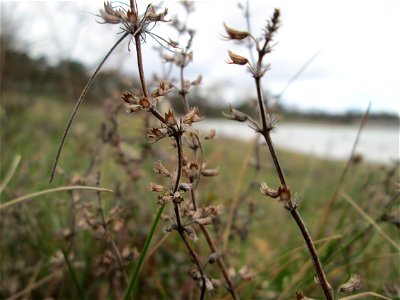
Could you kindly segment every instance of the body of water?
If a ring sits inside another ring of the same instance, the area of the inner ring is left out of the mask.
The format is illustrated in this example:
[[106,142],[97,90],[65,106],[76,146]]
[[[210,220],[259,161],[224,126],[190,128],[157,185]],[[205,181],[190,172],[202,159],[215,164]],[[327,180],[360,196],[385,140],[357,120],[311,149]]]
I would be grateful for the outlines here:
[[[349,156],[358,131],[358,125],[349,125],[297,123],[278,123],[278,126],[272,132],[272,136],[273,142],[277,147],[303,153],[314,155],[325,158],[343,160],[347,160]],[[389,164],[394,160],[399,160],[399,128],[395,126],[378,126],[366,125],[363,130],[355,152],[362,155],[365,160],[372,162]],[[254,131],[245,124],[227,120],[205,120],[197,124],[197,128],[201,130],[216,129],[217,135],[219,137],[235,138],[245,140],[250,140],[254,139],[255,135]]]

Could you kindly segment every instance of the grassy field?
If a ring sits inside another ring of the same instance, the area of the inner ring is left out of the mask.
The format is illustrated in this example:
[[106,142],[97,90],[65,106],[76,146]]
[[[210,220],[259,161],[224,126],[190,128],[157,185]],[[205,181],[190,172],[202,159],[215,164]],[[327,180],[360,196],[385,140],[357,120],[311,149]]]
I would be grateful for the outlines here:
[[[21,196],[51,188],[69,185],[93,185],[95,173],[100,172],[100,187],[112,189],[114,193],[98,194],[92,191],[59,192],[35,198],[1,209],[1,298],[68,299],[121,299],[126,287],[123,274],[114,260],[112,250],[114,245],[122,252],[125,273],[129,276],[148,233],[157,209],[155,194],[143,190],[151,181],[163,183],[152,171],[156,161],[160,158],[170,170],[174,168],[175,159],[171,144],[162,141],[151,146],[152,152],[143,161],[135,162],[147,141],[143,136],[140,115],[127,115],[122,111],[118,116],[119,134],[128,163],[120,163],[122,159],[111,144],[97,146],[101,126],[107,126],[102,107],[84,105],[78,114],[62,154],[59,171],[51,187],[48,182],[51,167],[62,132],[73,106],[46,98],[20,99],[11,95],[3,95],[0,113],[1,127],[1,182],[5,180],[16,158],[21,157],[14,174],[1,195],[2,204]],[[358,292],[375,292],[390,298],[399,297],[399,232],[392,217],[398,221],[399,197],[399,177],[398,166],[382,166],[359,163],[351,164],[342,186],[331,209],[327,209],[337,187],[345,166],[344,162],[329,161],[279,150],[279,155],[291,189],[302,196],[300,212],[308,226],[329,279],[335,290],[354,273],[360,274],[362,286]],[[303,290],[308,297],[322,298],[321,292],[314,280],[314,270],[297,228],[282,204],[262,195],[256,182],[266,181],[272,187],[279,186],[266,147],[260,146],[261,170],[257,177],[252,163],[255,145],[219,138],[217,128],[217,139],[204,142],[204,153],[210,168],[219,167],[219,176],[201,179],[197,196],[202,205],[223,205],[225,211],[209,228],[217,243],[221,242],[228,213],[234,203],[238,203],[238,209],[228,247],[224,256],[242,299],[294,299],[296,291]],[[162,228],[168,224],[161,222],[157,229],[135,290],[138,299],[191,299],[194,283],[189,274],[193,267],[177,232],[164,233]],[[206,268],[213,279],[215,289],[208,294],[208,299],[229,299],[218,269],[213,264]],[[206,259],[209,252],[200,231],[196,229],[199,240],[194,247]],[[100,218],[98,204],[99,196],[108,227],[108,235],[99,224]],[[89,172],[91,161],[95,161],[95,171]]]

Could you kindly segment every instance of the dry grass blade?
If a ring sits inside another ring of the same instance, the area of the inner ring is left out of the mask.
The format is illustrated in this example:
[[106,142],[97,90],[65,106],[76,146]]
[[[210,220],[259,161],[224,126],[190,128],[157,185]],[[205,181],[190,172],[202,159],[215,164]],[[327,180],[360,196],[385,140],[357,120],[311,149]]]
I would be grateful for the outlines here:
[[113,192],[112,190],[108,189],[95,187],[85,186],[68,186],[66,187],[60,187],[52,189],[45,190],[33,193],[16,198],[6,202],[6,203],[0,205],[0,210],[14,205],[30,199],[33,198],[44,195],[63,191],[78,190],[91,190],[101,192]]
[[93,74],[87,83],[74,108],[69,120],[62,137],[53,165],[51,172],[49,183],[52,183],[57,165],[61,154],[62,149],[68,134],[69,130],[79,108],[86,96],[88,91],[91,86],[93,82],[103,65],[115,49],[129,34],[127,31],[113,46],[106,55],[98,66]]
[[234,193],[234,197],[230,208],[224,233],[223,232],[222,246],[222,250],[224,253],[227,251],[229,238],[233,220],[234,212],[239,202],[240,196],[240,189],[244,180],[244,176],[246,172],[249,167],[251,158],[257,143],[258,143],[258,138],[256,138],[249,148],[245,159],[242,166],[241,170],[239,174],[235,192]]
[[365,212],[350,196],[343,192],[342,191],[341,195],[359,214],[365,218],[367,222],[371,224],[391,245],[396,248],[397,251],[400,251],[400,246],[387,235],[383,230],[372,217]]
[[57,270],[34,283],[29,285],[28,287],[21,291],[15,294],[8,298],[5,299],[8,300],[13,300],[20,299],[27,296],[29,293],[38,288],[49,283],[53,280],[60,278],[63,274],[63,270]]
[[22,155],[18,154],[14,156],[14,157],[10,167],[4,179],[0,184],[0,194],[2,193],[14,175],[18,167],[21,160],[21,156]]
[[379,299],[383,299],[390,300],[391,298],[386,297],[382,295],[372,292],[365,292],[363,293],[362,293],[346,297],[340,298],[340,300],[345,300],[362,299],[366,299],[366,297],[374,297]]
[[327,204],[322,214],[321,221],[318,227],[319,229],[316,235],[318,237],[324,235],[324,231],[326,227],[335,202],[338,196],[340,190],[345,180],[344,180],[350,168],[361,134],[361,133],[368,118],[369,112],[370,112],[371,102],[370,102],[363,116],[355,139],[348,159],[345,167],[343,170],[335,190],[330,200]]

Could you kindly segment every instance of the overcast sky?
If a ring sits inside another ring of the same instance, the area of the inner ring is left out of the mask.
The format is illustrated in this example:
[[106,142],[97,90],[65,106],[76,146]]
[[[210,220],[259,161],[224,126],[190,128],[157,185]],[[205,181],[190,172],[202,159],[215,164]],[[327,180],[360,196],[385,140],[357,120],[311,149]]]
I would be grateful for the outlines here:
[[[271,70],[264,79],[264,87],[274,95],[278,95],[301,66],[321,49],[320,53],[304,72],[287,90],[281,99],[285,105],[304,110],[323,110],[329,112],[342,112],[350,110],[364,111],[371,100],[373,112],[388,112],[400,114],[400,41],[399,37],[400,21],[400,2],[380,0],[340,1],[294,1],[250,1],[251,23],[252,32],[258,37],[266,19],[271,16],[274,7],[281,8],[282,26],[275,40],[277,44],[267,59],[271,64]],[[2,2],[2,13],[12,18],[19,28],[17,32],[33,55],[47,55],[53,58],[68,57],[82,61],[92,70],[117,39],[118,26],[98,24],[96,15],[103,1],[88,1],[62,2],[51,1],[45,2]],[[197,29],[193,46],[194,63],[187,68],[187,77],[192,80],[202,73],[204,90],[214,90],[216,85],[223,86],[212,99],[226,103],[255,96],[253,81],[245,67],[226,64],[228,49],[249,57],[247,49],[232,42],[223,41],[220,36],[224,34],[223,22],[236,29],[246,29],[242,11],[238,9],[237,1],[195,1],[196,9],[189,19],[189,27]],[[107,67],[120,68],[129,72],[135,72],[133,50],[129,53],[126,43],[119,47],[113,58],[108,62]],[[153,43],[149,40],[144,47],[145,67],[149,76],[160,69],[160,62],[152,47]],[[174,1],[165,1],[171,18],[175,15],[184,16],[179,4]],[[168,26],[163,24],[154,30],[162,35],[171,34],[172,40],[177,37],[164,29]],[[144,12],[147,2],[139,1],[139,8]]]

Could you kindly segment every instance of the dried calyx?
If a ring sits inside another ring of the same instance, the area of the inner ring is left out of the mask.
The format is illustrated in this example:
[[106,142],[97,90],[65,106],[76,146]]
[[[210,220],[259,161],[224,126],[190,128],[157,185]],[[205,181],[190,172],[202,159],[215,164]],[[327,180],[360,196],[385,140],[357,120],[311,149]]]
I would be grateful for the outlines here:
[[170,21],[165,19],[165,18],[169,11],[165,8],[161,13],[156,13],[154,6],[150,5],[147,7],[146,11],[143,16],[139,16],[138,11],[130,9],[126,10],[119,8],[114,8],[110,2],[104,2],[104,9],[99,9],[99,16],[103,21],[99,23],[116,24],[121,24],[124,26],[124,30],[132,34],[135,34],[141,32],[145,32],[149,24],[153,22],[168,22]]

